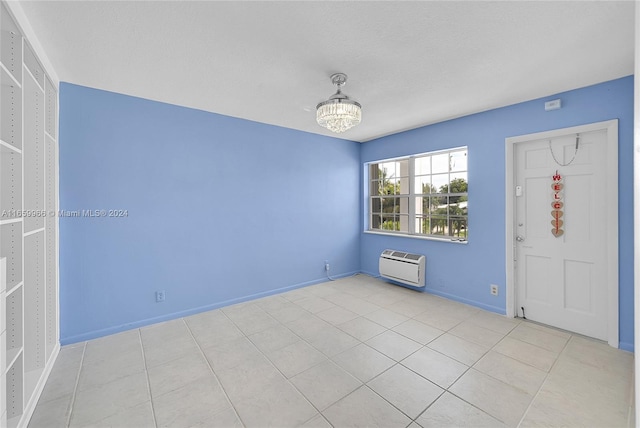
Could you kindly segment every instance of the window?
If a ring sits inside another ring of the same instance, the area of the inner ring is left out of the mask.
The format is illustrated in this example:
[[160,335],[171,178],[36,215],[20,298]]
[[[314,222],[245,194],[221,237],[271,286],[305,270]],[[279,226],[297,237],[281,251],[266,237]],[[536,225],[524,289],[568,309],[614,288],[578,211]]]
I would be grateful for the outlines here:
[[449,150],[427,153],[401,158],[385,160],[369,164],[369,230],[421,236],[442,237],[464,241],[468,235],[468,198],[467,147],[462,147]]

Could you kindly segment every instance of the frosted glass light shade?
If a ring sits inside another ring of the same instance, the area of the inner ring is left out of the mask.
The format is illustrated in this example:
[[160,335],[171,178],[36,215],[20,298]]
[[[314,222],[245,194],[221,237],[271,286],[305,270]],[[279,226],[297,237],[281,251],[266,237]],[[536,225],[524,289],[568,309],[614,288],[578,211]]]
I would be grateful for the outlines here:
[[361,107],[359,103],[345,98],[330,99],[317,105],[317,123],[335,133],[341,133],[359,124],[361,120]]

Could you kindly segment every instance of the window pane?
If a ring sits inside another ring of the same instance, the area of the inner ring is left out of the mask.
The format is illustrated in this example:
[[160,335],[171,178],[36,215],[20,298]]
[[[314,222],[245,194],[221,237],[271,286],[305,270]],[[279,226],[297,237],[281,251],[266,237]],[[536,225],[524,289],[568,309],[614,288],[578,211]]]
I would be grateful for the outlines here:
[[403,214],[408,214],[409,212],[409,198],[405,197],[401,197],[403,198],[397,198],[396,205],[396,210],[395,212]]
[[467,182],[467,173],[466,171],[464,172],[458,172],[452,173],[450,174],[451,180],[451,181],[458,180],[462,180],[466,182]]
[[448,203],[447,197],[442,197],[438,198],[433,198],[432,205],[432,214],[438,215],[441,216],[447,216],[448,214]]
[[415,226],[414,233],[423,234],[429,234],[431,233],[430,228],[430,218],[426,216],[417,216],[415,219]]
[[382,182],[377,180],[374,180],[370,182],[370,195],[373,196],[377,196],[382,194]]
[[449,173],[449,153],[441,153],[443,154],[432,155],[432,173],[436,174],[437,173]]
[[395,202],[396,198],[382,198],[382,212],[385,213],[393,213],[395,209]]
[[460,208],[459,196],[453,196],[449,197],[449,215],[452,216],[459,216],[463,215],[463,212],[461,206]]
[[449,175],[447,174],[439,174],[437,175],[433,175],[432,178],[432,185],[435,190],[440,193],[448,193]]
[[372,181],[371,184],[371,196],[375,196],[382,195],[382,182],[380,181]]
[[370,227],[372,229],[381,229],[382,223],[381,216],[375,214],[371,216],[371,220]]
[[422,194],[437,193],[437,190],[431,186],[431,176],[421,176],[415,178],[415,194]]
[[377,164],[370,164],[369,169],[369,179],[372,180],[376,180],[382,177],[382,173],[380,169],[379,164],[375,163]]
[[448,235],[460,238],[467,238],[467,221],[465,217],[457,217],[453,216],[455,217],[450,217],[449,222],[449,231]]
[[462,206],[465,203],[455,202],[452,200],[457,198],[459,197],[451,197],[450,200],[449,211],[449,215],[454,216],[462,216],[466,214],[466,203],[464,209]]
[[448,216],[449,214],[449,198],[447,197],[441,197],[440,200],[440,204],[438,207],[437,213],[435,214],[439,214]]
[[387,181],[387,183],[385,187],[385,195],[396,195],[401,192],[399,192],[400,188],[400,184],[397,179],[393,178],[392,178]]
[[409,175],[409,159],[404,159],[406,160],[397,161],[396,164],[396,171],[397,177],[408,177]]
[[468,189],[467,180],[467,176],[466,172],[460,173],[451,174],[451,180],[450,193],[467,193]]
[[381,198],[376,197],[372,197],[374,198],[371,198],[371,213],[379,213],[381,212],[382,204]]
[[390,179],[386,180],[384,185],[383,194],[388,195],[392,195],[409,194],[409,179],[407,176],[406,178]]
[[380,178],[392,178],[396,177],[395,164],[395,162],[385,162],[379,164],[381,172],[380,173]]
[[451,152],[451,172],[462,171],[467,171],[467,151],[466,150],[462,151]]
[[446,197],[431,197],[430,199],[429,206],[430,209],[429,213],[434,214],[440,213],[440,214],[444,213],[441,211],[447,207],[444,204],[446,200]]
[[409,216],[407,215],[400,215],[396,218],[399,220],[399,226],[398,230],[402,232],[408,233],[409,231]]
[[395,216],[383,216],[382,219],[382,225],[381,229],[385,230],[398,231],[400,230],[400,226],[398,218]]
[[457,196],[450,196],[449,199],[449,203],[452,204],[456,204],[458,205],[464,202],[466,202],[466,195],[459,195],[461,196],[455,195]]
[[431,231],[430,233],[434,235],[445,235],[445,234],[447,227],[447,219],[446,217],[436,216],[432,216],[431,219]]
[[378,178],[385,178],[389,179],[393,178],[408,177],[409,175],[409,159],[404,159],[406,160],[391,161],[378,164],[380,170]]
[[440,198],[436,197],[418,197],[415,199],[416,207],[416,215],[425,214],[429,214],[437,208],[440,202]]
[[398,194],[407,195],[410,193],[409,182],[410,184],[410,179],[407,175],[407,177],[402,177],[402,178],[398,180],[397,193]]
[[415,176],[429,174],[431,173],[431,159],[430,155],[425,157],[420,157],[415,159]]
[[415,210],[416,210],[415,214],[419,215],[428,213],[428,211],[426,207],[428,203],[428,198],[426,198],[427,200],[426,202],[424,197],[418,197],[416,198],[415,199]]

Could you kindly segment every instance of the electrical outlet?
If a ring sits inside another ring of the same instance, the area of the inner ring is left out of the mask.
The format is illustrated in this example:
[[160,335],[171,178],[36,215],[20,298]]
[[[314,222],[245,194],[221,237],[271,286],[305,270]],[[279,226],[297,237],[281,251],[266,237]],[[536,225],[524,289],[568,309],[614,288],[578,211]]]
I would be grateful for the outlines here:
[[490,291],[492,295],[497,296],[498,296],[498,285],[492,284],[490,286]]
[[156,301],[157,303],[166,301],[165,300],[165,291],[163,290],[161,291],[156,291]]
[[325,271],[328,271],[326,272],[330,271],[330,265],[328,261],[325,261]]

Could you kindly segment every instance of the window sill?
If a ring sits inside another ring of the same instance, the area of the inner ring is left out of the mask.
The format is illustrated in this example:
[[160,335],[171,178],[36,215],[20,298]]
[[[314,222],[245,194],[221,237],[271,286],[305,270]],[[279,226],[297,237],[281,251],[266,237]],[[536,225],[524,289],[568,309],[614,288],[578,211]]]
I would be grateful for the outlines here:
[[390,236],[404,238],[416,239],[443,242],[457,244],[461,244],[465,245],[468,244],[468,241],[453,240],[450,238],[442,238],[430,236],[425,236],[404,234],[396,233],[382,232],[369,230],[365,230],[364,233],[367,234],[377,235]]

